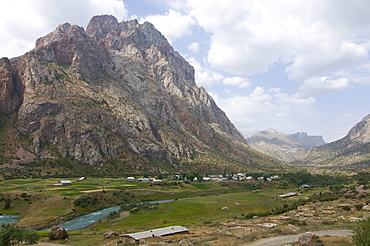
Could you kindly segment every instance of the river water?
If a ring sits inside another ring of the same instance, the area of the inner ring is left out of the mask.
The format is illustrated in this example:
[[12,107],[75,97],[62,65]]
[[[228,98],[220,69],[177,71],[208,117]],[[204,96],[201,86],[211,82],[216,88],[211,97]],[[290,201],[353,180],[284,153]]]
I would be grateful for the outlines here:
[[19,217],[16,215],[0,215],[0,226],[6,225],[10,225],[16,223],[18,221]]

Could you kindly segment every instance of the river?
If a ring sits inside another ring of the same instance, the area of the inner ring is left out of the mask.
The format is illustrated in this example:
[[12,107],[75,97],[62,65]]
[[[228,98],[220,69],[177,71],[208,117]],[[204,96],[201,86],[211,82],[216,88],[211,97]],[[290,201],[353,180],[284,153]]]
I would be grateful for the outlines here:
[[15,215],[0,215],[0,226],[13,224],[17,222],[19,220],[19,216]]

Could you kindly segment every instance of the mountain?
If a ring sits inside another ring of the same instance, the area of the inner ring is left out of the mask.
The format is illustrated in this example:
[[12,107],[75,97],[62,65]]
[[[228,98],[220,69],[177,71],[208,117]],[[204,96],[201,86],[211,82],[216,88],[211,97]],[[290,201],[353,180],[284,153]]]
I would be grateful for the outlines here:
[[60,25],[52,32],[37,40],[35,48],[22,56],[11,59],[2,58],[0,62],[0,99],[1,123],[0,128],[2,132],[0,161],[4,164],[25,164],[30,162],[49,163],[41,160],[55,161],[67,158],[104,170],[109,166],[115,171],[132,173],[182,171],[200,170],[210,172],[217,170],[253,170],[279,167],[274,159],[257,153],[248,147],[244,138],[203,88],[196,86],[193,67],[171,47],[164,36],[151,24],[147,22],[140,24],[135,20],[119,22],[112,15],[94,16],[85,30],[81,27],[67,23]]
[[328,168],[344,170],[351,170],[356,171],[369,168],[370,166],[370,115],[368,115],[355,125],[355,126],[351,128],[347,135],[343,138],[319,147],[314,148],[310,151],[302,155],[295,163],[300,164],[319,166],[323,168]]
[[325,142],[321,136],[310,136],[303,132],[298,132],[294,134],[287,134],[271,129],[266,130],[258,132],[246,138],[248,144],[253,148],[261,152],[284,161],[289,162],[294,160],[301,154],[311,149],[311,148],[325,144]]

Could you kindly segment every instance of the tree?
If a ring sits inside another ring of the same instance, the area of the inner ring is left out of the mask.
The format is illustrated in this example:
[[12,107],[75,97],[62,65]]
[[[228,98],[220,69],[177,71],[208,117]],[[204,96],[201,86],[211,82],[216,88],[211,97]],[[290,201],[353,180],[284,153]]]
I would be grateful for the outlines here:
[[193,181],[195,177],[196,177],[194,173],[189,173],[186,175],[186,179],[190,181]]
[[9,226],[3,226],[0,231],[0,245],[3,246],[9,246],[18,245],[22,242],[25,242],[25,244],[35,244],[39,238],[38,234],[36,232],[32,231],[26,229],[21,227],[16,227],[11,225]]
[[9,209],[10,207],[11,202],[9,198],[5,200],[4,210],[5,209]]
[[358,222],[356,229],[354,230],[353,241],[356,246],[366,246],[370,245],[370,217]]

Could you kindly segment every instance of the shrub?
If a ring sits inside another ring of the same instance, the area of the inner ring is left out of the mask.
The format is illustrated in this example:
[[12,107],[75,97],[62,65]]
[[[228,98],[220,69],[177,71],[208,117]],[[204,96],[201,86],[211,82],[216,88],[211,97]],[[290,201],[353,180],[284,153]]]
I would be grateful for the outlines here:
[[107,218],[109,220],[111,220],[116,219],[120,217],[120,213],[117,211],[112,211],[114,212],[110,212]]
[[1,228],[0,233],[0,245],[3,246],[7,246],[18,245],[22,242],[24,242],[29,245],[37,243],[37,241],[39,238],[38,234],[34,231],[31,231],[21,227],[17,227],[10,225],[12,226],[5,226]]
[[368,218],[358,222],[357,226],[354,231],[353,239],[353,243],[357,246],[366,246],[370,245],[370,218]]
[[356,209],[356,210],[360,211],[362,209],[363,205],[361,204],[356,204],[354,205]]
[[97,205],[99,203],[99,199],[94,197],[86,196],[82,196],[74,201],[74,204],[83,208],[87,208],[91,206]]

